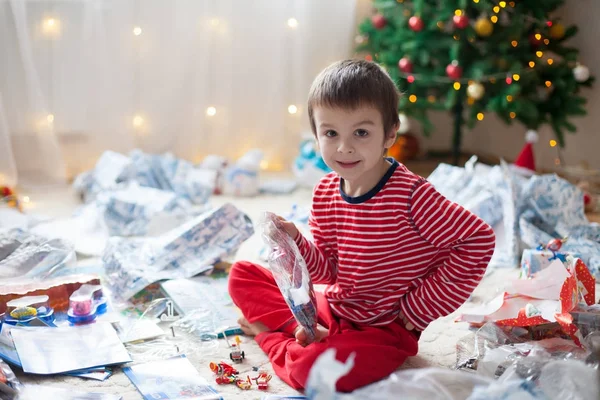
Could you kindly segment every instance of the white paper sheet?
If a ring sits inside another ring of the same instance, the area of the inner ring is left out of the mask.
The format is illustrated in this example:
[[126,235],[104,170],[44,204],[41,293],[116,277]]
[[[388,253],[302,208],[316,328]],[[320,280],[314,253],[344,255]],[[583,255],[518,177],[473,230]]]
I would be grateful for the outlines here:
[[99,366],[103,366],[130,362],[131,358],[109,322],[97,322],[89,325],[52,328],[27,328],[11,329],[11,334],[25,372],[40,374],[51,374],[79,370]]

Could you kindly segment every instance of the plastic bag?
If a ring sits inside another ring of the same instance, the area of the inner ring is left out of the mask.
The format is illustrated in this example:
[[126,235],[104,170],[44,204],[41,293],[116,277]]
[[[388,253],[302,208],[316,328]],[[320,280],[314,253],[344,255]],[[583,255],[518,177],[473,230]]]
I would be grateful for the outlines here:
[[268,257],[268,262],[273,276],[286,302],[299,325],[303,327],[307,333],[309,341],[313,341],[315,337],[315,330],[317,322],[317,313],[316,300],[312,283],[306,264],[297,246],[293,240],[282,227],[280,222],[275,214],[266,212],[261,223],[262,238],[271,250]]

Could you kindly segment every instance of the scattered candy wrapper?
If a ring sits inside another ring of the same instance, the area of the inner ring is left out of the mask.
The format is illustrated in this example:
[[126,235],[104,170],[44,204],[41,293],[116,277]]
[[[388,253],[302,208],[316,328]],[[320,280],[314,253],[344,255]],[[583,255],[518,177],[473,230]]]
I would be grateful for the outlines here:
[[123,300],[127,300],[150,284],[162,279],[187,278],[211,270],[214,264],[237,250],[242,243],[254,233],[252,222],[247,216],[231,204],[226,204],[218,209],[205,213],[158,237],[146,238],[128,238],[116,237],[110,238],[103,256],[107,277],[113,293]]
[[571,336],[575,343],[581,346],[583,339],[581,333],[573,322],[573,316],[569,313],[576,308],[580,301],[590,305],[595,303],[595,280],[591,275],[585,264],[579,259],[569,259],[566,265],[558,260],[553,261],[548,267],[535,274],[532,279],[514,281],[510,290],[501,294],[485,305],[464,309],[457,321],[468,322],[474,324],[481,324],[487,322],[493,322],[502,326],[518,326],[522,327],[557,322],[562,326],[564,331]]
[[271,250],[268,257],[268,262],[276,282],[284,298],[296,320],[306,331],[309,337],[314,339],[317,314],[316,301],[311,279],[304,261],[297,246],[291,237],[287,234],[274,214],[266,212],[261,223],[263,240]]
[[51,275],[54,271],[76,264],[76,256],[72,246],[65,241],[58,239],[50,239],[18,229],[14,229],[0,234],[0,279],[17,278],[37,277],[41,279]]

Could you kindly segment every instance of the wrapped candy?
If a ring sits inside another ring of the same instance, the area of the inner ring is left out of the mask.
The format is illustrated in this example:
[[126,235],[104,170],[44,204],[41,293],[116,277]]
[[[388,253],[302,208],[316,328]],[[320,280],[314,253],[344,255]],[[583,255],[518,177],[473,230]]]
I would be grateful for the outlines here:
[[307,333],[309,341],[313,341],[315,337],[315,330],[317,322],[317,312],[316,301],[311,279],[305,262],[297,246],[293,240],[282,227],[280,222],[273,213],[266,212],[262,222],[262,237],[271,250],[268,257],[268,262],[275,280],[286,302],[290,308],[297,322],[304,328]]

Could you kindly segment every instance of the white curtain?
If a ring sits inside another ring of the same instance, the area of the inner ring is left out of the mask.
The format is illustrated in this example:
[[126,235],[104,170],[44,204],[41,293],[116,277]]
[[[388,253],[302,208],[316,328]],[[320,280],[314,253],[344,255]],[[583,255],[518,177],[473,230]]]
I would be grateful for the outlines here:
[[157,153],[168,151],[196,163],[209,154],[219,154],[234,160],[251,148],[262,148],[270,170],[286,169],[295,155],[302,132],[307,130],[306,95],[313,77],[330,62],[353,55],[355,24],[355,0],[8,0],[0,3],[0,184],[43,183],[61,182],[92,166],[104,149],[126,152],[134,148]]

